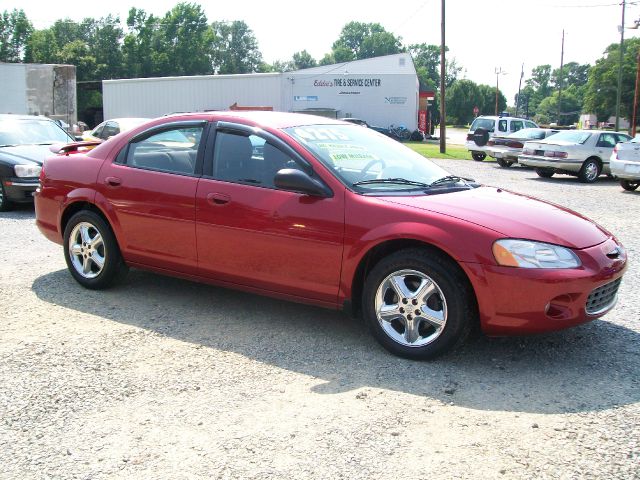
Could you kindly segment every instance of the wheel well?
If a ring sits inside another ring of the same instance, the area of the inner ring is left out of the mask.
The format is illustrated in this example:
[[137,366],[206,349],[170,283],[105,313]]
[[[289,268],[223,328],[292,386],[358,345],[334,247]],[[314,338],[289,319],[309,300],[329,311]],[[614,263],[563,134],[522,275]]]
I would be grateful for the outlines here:
[[391,240],[377,245],[367,252],[360,262],[356,270],[351,287],[351,306],[353,315],[358,316],[362,310],[362,298],[364,283],[368,274],[381,259],[400,250],[411,248],[418,248],[429,251],[442,256],[450,260],[452,265],[459,271],[462,277],[467,282],[471,292],[475,293],[472,285],[463,269],[458,264],[450,255],[441,249],[430,244],[416,240],[408,239],[399,239],[397,240]]
[[591,160],[596,160],[598,163],[600,167],[601,170],[603,166],[603,163],[601,159],[599,157],[595,156],[591,156],[586,159],[585,162]]
[[93,212],[100,216],[104,220],[106,224],[110,226],[109,220],[106,217],[101,210],[94,205],[88,202],[75,202],[68,206],[64,212],[61,218],[61,233],[64,234],[67,224],[71,217],[78,212],[84,210],[88,210]]

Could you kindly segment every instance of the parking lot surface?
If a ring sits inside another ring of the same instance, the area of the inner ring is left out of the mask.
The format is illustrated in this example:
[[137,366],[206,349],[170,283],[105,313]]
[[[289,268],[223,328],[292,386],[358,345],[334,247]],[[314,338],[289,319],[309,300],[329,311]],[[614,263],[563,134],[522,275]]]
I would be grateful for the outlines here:
[[35,227],[32,206],[0,215],[0,479],[76,478],[367,479],[487,478],[524,479],[640,479],[640,239],[638,224],[640,193],[623,192],[618,183],[605,177],[588,186],[571,177],[541,179],[531,170],[520,168],[502,169],[490,162],[436,161],[454,173],[565,205],[593,219],[617,235],[627,249],[631,261],[620,291],[618,306],[601,320],[563,332],[527,338],[475,339],[452,354],[432,362],[414,362],[394,357],[379,347],[360,322],[337,312],[299,305],[133,270],[124,285],[102,292],[84,290],[67,273],[61,247],[46,240]]

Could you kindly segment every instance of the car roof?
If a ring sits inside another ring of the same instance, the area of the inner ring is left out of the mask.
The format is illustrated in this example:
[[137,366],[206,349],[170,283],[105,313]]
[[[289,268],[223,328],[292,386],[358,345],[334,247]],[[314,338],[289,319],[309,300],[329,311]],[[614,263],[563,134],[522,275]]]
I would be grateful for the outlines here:
[[342,125],[348,124],[345,122],[321,116],[298,113],[293,113],[269,111],[218,111],[214,112],[204,112],[184,113],[171,115],[161,118],[166,119],[188,119],[194,117],[199,119],[204,118],[214,121],[226,121],[242,123],[253,123],[262,126],[280,129],[300,126],[320,124],[325,125],[329,124]]
[[44,116],[29,115],[17,114],[0,114],[0,120],[44,120],[54,122],[54,120]]

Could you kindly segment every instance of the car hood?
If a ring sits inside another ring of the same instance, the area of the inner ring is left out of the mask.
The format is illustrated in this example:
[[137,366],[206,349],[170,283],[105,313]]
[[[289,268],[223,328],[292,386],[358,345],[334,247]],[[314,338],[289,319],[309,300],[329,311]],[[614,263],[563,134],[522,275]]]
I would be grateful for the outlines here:
[[510,238],[527,239],[555,244],[577,249],[581,249],[602,243],[611,235],[592,221],[566,208],[523,195],[492,187],[479,187],[471,190],[435,195],[428,195],[405,197],[383,197],[385,201],[450,216],[482,226]]
[[53,154],[49,149],[50,145],[18,145],[20,146],[0,147],[0,161],[14,165],[29,163],[31,162],[40,165],[42,165],[45,159]]

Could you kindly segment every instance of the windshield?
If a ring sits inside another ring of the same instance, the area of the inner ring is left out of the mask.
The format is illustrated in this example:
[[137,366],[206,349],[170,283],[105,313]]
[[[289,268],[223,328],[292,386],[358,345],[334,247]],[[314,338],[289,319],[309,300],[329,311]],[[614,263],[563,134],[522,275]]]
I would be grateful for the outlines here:
[[424,157],[398,142],[374,131],[354,125],[314,125],[290,128],[285,131],[308,149],[346,185],[363,192],[403,191],[421,189],[438,179],[447,176],[448,172],[433,163]]
[[58,143],[67,143],[73,140],[67,133],[58,126],[55,122],[42,119],[8,119],[0,121],[0,146],[17,145],[49,144]]
[[553,142],[561,141],[573,143],[580,144],[584,143],[592,134],[588,132],[574,131],[564,131],[555,134],[552,138]]

